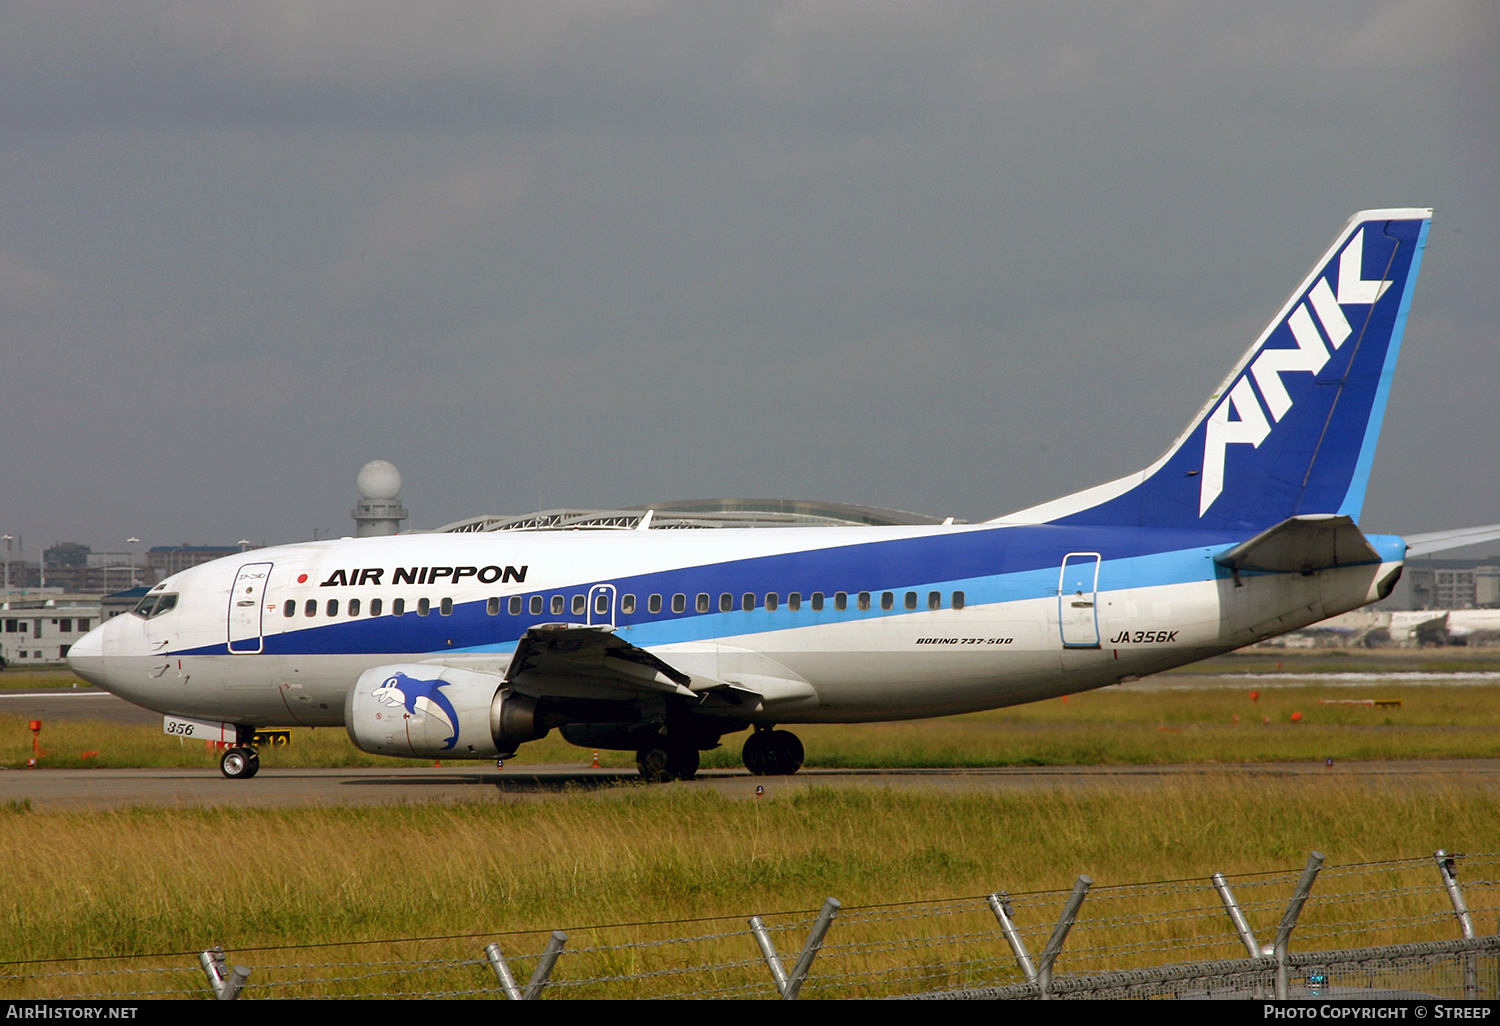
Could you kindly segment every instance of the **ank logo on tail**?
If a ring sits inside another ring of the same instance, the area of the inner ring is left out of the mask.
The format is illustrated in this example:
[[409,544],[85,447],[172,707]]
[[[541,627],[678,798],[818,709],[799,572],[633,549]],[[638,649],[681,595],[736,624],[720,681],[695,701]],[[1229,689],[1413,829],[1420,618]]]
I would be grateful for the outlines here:
[[1198,516],[1203,516],[1223,491],[1227,448],[1230,444],[1247,444],[1256,450],[1296,404],[1281,376],[1294,372],[1306,372],[1316,377],[1330,359],[1355,333],[1344,307],[1375,304],[1393,283],[1381,277],[1363,278],[1365,227],[1358,229],[1339,255],[1336,274],[1330,260],[1284,322],[1296,347],[1263,348],[1206,419]]

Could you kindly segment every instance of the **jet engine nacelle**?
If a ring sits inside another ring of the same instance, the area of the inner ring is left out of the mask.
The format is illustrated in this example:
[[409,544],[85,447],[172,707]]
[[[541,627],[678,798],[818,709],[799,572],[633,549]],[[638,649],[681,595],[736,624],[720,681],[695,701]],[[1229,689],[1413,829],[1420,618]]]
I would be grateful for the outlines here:
[[423,664],[391,664],[364,671],[346,698],[345,725],[352,742],[360,749],[374,754],[422,758],[509,758],[521,743],[543,737],[548,730],[538,727],[535,716],[536,699],[505,688],[503,678],[495,673]]

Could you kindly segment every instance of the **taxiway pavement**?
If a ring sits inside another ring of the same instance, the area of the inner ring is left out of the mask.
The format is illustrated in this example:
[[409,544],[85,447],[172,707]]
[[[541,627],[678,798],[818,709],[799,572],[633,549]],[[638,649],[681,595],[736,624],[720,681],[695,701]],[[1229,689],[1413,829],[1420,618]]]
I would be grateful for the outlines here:
[[1500,787],[1500,760],[1461,760],[1345,762],[1330,768],[1320,763],[1082,767],[1025,767],[885,770],[809,769],[790,777],[754,777],[742,770],[706,770],[695,781],[644,786],[633,771],[569,765],[346,769],[264,769],[252,780],[228,780],[212,769],[20,769],[0,771],[0,802],[29,801],[34,810],[103,809],[133,806],[236,807],[368,806],[395,803],[548,800],[582,792],[631,793],[636,787],[709,788],[731,797],[755,799],[758,787],[771,797],[813,787],[866,787],[958,793],[987,793],[1044,789],[1137,791],[1181,781],[1237,779],[1246,785],[1271,787],[1292,779],[1391,791],[1441,790],[1457,786]]

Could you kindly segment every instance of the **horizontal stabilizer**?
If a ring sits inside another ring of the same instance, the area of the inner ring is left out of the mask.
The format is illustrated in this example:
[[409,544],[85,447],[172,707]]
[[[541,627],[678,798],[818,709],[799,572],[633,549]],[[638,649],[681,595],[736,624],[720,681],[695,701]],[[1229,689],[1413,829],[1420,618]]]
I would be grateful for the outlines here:
[[1490,525],[1411,535],[1406,538],[1408,558],[1442,552],[1474,544],[1478,544],[1500,538],[1500,524]]
[[1216,556],[1214,562],[1238,572],[1242,570],[1309,573],[1323,569],[1381,562],[1380,556],[1349,516],[1333,514],[1312,514],[1291,517]]

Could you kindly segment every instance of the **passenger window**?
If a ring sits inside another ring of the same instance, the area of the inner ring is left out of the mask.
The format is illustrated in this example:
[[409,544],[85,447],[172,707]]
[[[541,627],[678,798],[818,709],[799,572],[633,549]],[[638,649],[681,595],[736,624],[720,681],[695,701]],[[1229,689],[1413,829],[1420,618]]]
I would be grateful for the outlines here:
[[370,614],[372,617],[382,615],[383,600],[379,598],[374,598],[370,604]]
[[544,604],[544,600],[542,596],[538,595],[534,595],[530,597],[529,606],[529,611],[531,615],[539,615],[543,612]]
[[816,592],[811,594],[811,607],[813,611],[822,611],[824,608],[824,595],[820,592]]
[[620,604],[620,611],[625,614],[634,614],[636,607],[636,596],[632,594],[626,594],[621,597]]
[[870,609],[871,603],[870,593],[866,592],[860,592],[857,598],[857,608],[860,610],[866,610]]
[[779,596],[775,593],[766,593],[764,605],[767,611],[777,611],[779,604]]
[[905,596],[904,605],[905,609],[914,611],[917,607],[918,596],[916,592],[907,592]]
[[788,608],[792,611],[799,611],[801,607],[801,594],[794,592],[789,594],[788,599]]
[[928,606],[929,610],[937,610],[941,608],[941,592],[934,591],[929,593],[928,598]]
[[440,607],[440,613],[444,616],[451,616],[453,609],[453,601],[451,597],[445,597],[441,600]]
[[732,595],[728,593],[721,593],[719,604],[720,611],[726,612],[731,611],[734,607],[734,600]]
[[318,603],[316,599],[308,599],[305,604],[304,613],[305,617],[312,617],[316,616]]
[[752,593],[744,593],[742,596],[742,611],[753,611],[756,607],[756,596]]
[[486,608],[487,615],[492,616],[498,615],[500,608],[500,600],[498,596],[492,596],[487,599]]
[[961,591],[955,591],[952,595],[952,601],[951,605],[954,610],[962,610],[965,606],[965,593]]
[[662,596],[659,594],[651,594],[648,600],[648,611],[653,614],[660,613],[662,609]]
[[423,597],[418,600],[417,607],[417,613],[420,617],[429,615],[431,608],[430,598]]
[[339,600],[335,599],[328,599],[326,606],[326,615],[330,617],[337,617],[339,608]]
[[601,591],[595,595],[595,612],[598,614],[607,614],[609,611],[609,597],[608,593]]
[[893,608],[894,598],[893,593],[889,592],[883,592],[881,598],[881,610],[889,610]]
[[392,609],[392,616],[399,617],[405,614],[405,602],[404,598],[398,598],[393,600]]
[[847,609],[847,602],[848,598],[847,593],[839,592],[834,595],[834,601],[835,609],[839,611],[843,611]]
[[348,606],[348,615],[354,617],[359,615],[361,607],[361,600],[358,598],[349,599]]
[[517,595],[510,598],[508,604],[508,613],[512,616],[520,615],[523,610],[523,600],[521,596]]
[[698,593],[696,600],[696,608],[697,612],[704,613],[708,612],[710,608],[710,596],[705,593]]
[[562,615],[565,609],[565,598],[561,595],[553,595],[551,602],[551,615]]
[[574,595],[572,601],[572,614],[576,616],[585,614],[587,600],[585,595]]
[[686,597],[683,593],[678,593],[673,595],[672,604],[672,611],[675,613],[681,613],[685,611],[686,607]]
[[285,603],[283,609],[283,613],[285,617],[290,618],[294,616],[296,611],[296,604],[295,600],[289,599]]

